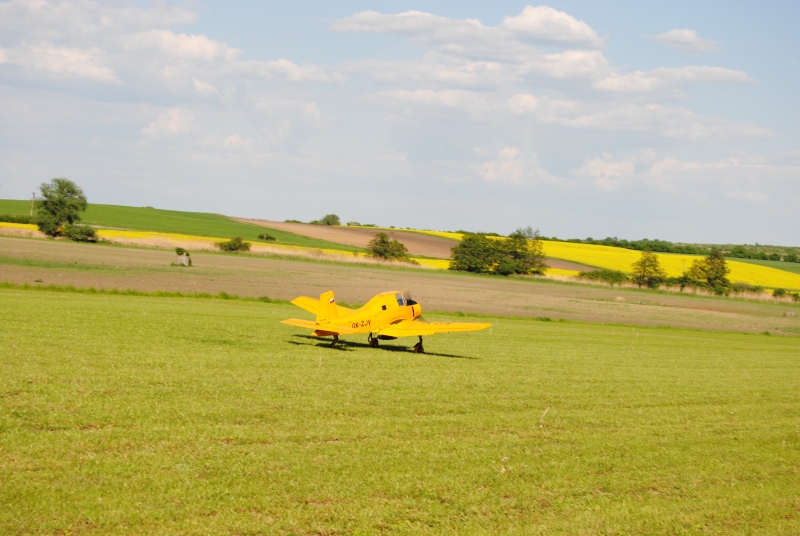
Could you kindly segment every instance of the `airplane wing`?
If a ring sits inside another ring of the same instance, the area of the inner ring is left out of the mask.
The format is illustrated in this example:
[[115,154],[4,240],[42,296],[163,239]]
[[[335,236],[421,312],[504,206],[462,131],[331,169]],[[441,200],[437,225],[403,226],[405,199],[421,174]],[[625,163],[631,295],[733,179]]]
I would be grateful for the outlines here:
[[[313,298],[305,296],[301,296],[291,301],[291,303],[315,315],[317,315],[319,308],[319,298]],[[353,312],[353,310],[336,304],[338,316],[345,316],[349,313]]]
[[290,318],[291,319],[282,320],[281,323],[297,327],[305,328],[330,334],[335,334],[339,335],[356,333],[359,331],[344,325],[339,325],[331,323],[323,324],[318,324],[314,321]]
[[489,323],[462,323],[440,322],[427,322],[404,320],[397,323],[389,325],[378,330],[378,334],[394,337],[419,336],[432,335],[438,333],[475,331],[485,329],[492,325]]

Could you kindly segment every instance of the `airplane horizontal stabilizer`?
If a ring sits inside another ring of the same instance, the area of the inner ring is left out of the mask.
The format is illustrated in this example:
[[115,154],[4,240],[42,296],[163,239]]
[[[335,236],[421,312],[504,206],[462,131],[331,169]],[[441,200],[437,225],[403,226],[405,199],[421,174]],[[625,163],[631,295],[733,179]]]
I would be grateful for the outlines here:
[[[291,303],[315,315],[318,314],[320,302],[318,298],[313,298],[305,296],[301,296],[291,301]],[[337,316],[341,317],[353,312],[353,310],[336,304]]]

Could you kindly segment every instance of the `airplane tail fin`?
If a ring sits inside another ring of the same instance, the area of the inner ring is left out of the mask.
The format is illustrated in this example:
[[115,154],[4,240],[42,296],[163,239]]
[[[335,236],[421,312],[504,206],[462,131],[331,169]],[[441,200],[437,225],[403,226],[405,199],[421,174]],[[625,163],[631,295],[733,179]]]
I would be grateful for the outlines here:
[[338,316],[333,291],[328,291],[321,294],[320,297],[319,307],[317,312],[316,321],[317,324],[323,324],[335,321]]

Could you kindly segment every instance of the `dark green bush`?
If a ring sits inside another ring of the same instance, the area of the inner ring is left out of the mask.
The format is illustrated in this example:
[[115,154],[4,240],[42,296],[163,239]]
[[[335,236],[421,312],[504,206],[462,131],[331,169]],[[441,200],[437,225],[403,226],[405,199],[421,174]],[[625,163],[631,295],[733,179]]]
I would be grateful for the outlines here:
[[250,251],[251,244],[245,241],[239,236],[233,238],[228,241],[222,241],[217,243],[217,246],[223,251],[231,252]]
[[88,225],[78,225],[68,224],[63,227],[61,231],[65,236],[71,240],[79,242],[96,242],[99,240],[95,229]]
[[619,285],[627,281],[628,277],[626,273],[619,271],[607,269],[603,269],[599,270],[580,272],[577,278],[607,283],[612,287],[616,284]]
[[737,282],[731,284],[729,288],[732,293],[736,294],[740,294],[746,292],[760,293],[765,289],[762,286],[752,285],[748,283]]
[[258,235],[258,238],[265,241],[276,241],[277,239],[273,236],[267,233],[263,233]]
[[786,290],[782,288],[775,288],[773,292],[773,297],[777,298],[781,297],[785,297],[787,294]]

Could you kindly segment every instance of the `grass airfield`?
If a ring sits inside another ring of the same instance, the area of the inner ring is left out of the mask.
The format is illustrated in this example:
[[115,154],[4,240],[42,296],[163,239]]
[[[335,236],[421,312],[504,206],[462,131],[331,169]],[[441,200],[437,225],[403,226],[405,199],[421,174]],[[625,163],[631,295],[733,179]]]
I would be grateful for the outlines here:
[[[496,318],[490,331],[428,337],[424,356],[408,352],[412,339],[371,349],[358,337],[335,349],[278,320],[304,313],[293,306],[240,301],[120,296],[0,289],[0,521],[1,534],[372,534],[377,533],[664,534],[797,534],[800,530],[800,381],[800,338]],[[447,320],[448,316],[427,314],[428,320]]]

